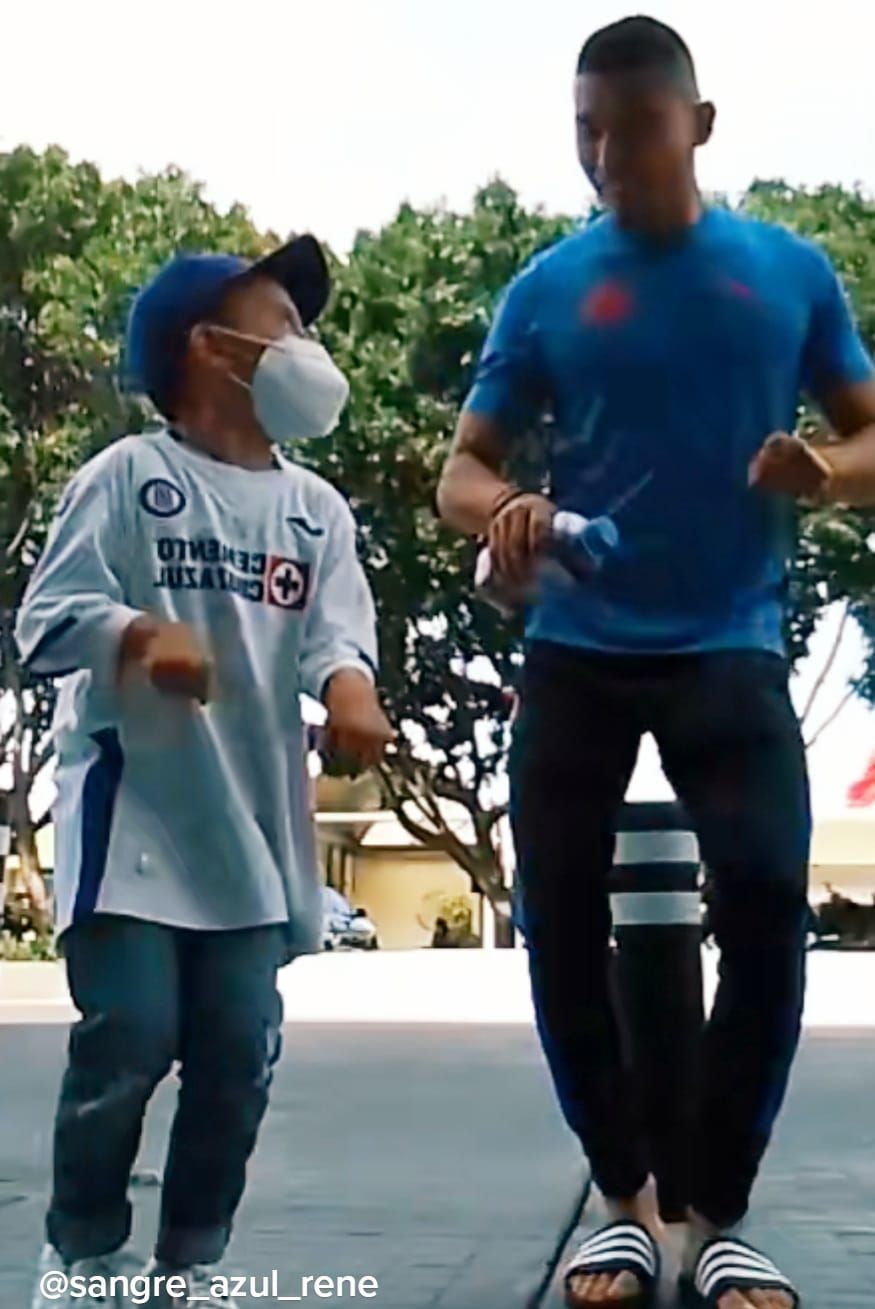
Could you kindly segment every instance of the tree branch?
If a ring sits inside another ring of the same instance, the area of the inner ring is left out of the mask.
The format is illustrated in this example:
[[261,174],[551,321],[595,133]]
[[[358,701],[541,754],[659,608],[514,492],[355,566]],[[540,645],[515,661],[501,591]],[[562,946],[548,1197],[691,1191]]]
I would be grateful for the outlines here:
[[28,512],[24,517],[20,525],[18,530],[10,543],[5,547],[4,554],[7,562],[12,560],[17,553],[23,542],[30,527],[31,520]]
[[29,774],[30,780],[34,781],[51,760],[55,752],[54,742],[51,736],[48,741],[44,743],[42,748],[35,756],[30,763]]
[[814,734],[805,744],[806,750],[811,749],[827,729],[836,719],[856,694],[855,688],[851,687],[846,692],[836,707],[821,724]]
[[37,833],[52,822],[53,812],[51,806],[50,806],[33,825],[33,829],[34,833]]
[[850,604],[846,602],[844,609],[832,646],[821,670],[815,681],[801,715],[802,726],[807,722],[817,698],[836,660],[842,641],[847,623],[850,616]]
[[491,832],[495,825],[508,816],[509,812],[509,804],[504,804],[498,805],[491,809],[487,815],[486,820],[487,829]]

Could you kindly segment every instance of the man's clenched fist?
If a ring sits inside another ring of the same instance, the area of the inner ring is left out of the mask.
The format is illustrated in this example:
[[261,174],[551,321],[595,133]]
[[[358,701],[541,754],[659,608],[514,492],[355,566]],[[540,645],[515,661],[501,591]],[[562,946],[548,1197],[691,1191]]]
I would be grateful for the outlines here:
[[799,499],[816,501],[824,497],[832,477],[832,469],[827,459],[809,443],[794,435],[775,433],[769,437],[749,466],[749,485],[768,492],[787,495]]

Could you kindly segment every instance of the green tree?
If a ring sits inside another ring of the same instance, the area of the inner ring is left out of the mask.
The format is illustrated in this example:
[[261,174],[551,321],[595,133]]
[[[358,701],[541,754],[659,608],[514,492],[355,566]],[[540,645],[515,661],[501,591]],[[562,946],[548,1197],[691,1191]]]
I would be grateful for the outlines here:
[[[380,617],[383,681],[393,718],[404,727],[401,747],[382,775],[386,796],[408,831],[426,844],[446,852],[469,873],[475,886],[506,916],[509,902],[494,837],[503,809],[496,783],[505,759],[509,689],[520,659],[520,630],[472,599],[473,551],[437,523],[432,508],[438,474],[499,292],[528,256],[570,230],[572,220],[524,210],[510,188],[496,182],[478,194],[471,214],[404,208],[381,232],[362,234],[337,272],[337,295],[323,335],[352,378],[352,402],[336,437],[308,452],[318,468],[353,495]],[[792,574],[788,637],[794,663],[803,658],[820,618],[836,602],[847,607],[840,637],[855,617],[874,652],[875,622],[868,598],[875,582],[875,559],[866,544],[874,523],[870,514],[829,509],[801,513],[798,558]],[[822,241],[849,283],[870,348],[875,341],[875,204],[835,187],[807,193],[776,184],[759,184],[744,199],[745,208]],[[469,817],[475,840],[467,844],[449,820],[445,801],[456,802]],[[866,672],[847,692],[875,699],[875,655],[870,654]],[[835,645],[808,709],[809,718],[839,646]],[[530,480],[538,477],[537,460],[526,455],[521,474]]]
[[[519,657],[519,630],[472,598],[473,551],[439,525],[432,505],[440,467],[499,292],[527,257],[571,228],[570,220],[525,211],[510,188],[496,182],[480,192],[469,215],[405,207],[379,233],[360,233],[347,261],[337,267],[334,301],[321,333],[352,382],[352,398],[338,434],[306,452],[317,468],[351,495],[360,526],[363,550],[379,613],[382,685],[391,716],[404,732],[398,749],[381,773],[386,798],[407,830],[418,840],[453,857],[495,907],[506,938],[509,933],[510,896],[500,864],[497,825],[504,813],[495,785],[504,758],[510,689]],[[447,802],[468,817],[474,841],[464,840]]]
[[[387,799],[412,835],[457,860],[507,923],[510,902],[496,842],[510,697],[520,656],[520,630],[472,598],[473,549],[439,526],[431,506],[439,472],[499,291],[528,256],[570,230],[573,220],[525,210],[509,187],[495,182],[479,193],[469,214],[404,207],[380,232],[360,234],[347,261],[336,261],[336,294],[322,334],[352,380],[352,401],[335,438],[297,451],[350,495],[360,524],[363,553],[379,610],[384,685],[390,711],[404,731],[399,749],[380,774]],[[14,611],[45,534],[59,486],[86,456],[144,418],[114,387],[123,319],[132,289],[177,248],[221,248],[256,254],[267,245],[239,207],[220,215],[185,176],[173,171],[132,183],[104,181],[91,165],[72,165],[62,152],[18,150],[0,159],[0,674],[5,695],[0,742],[13,777],[13,817],[24,865],[37,873],[34,833],[28,802],[34,778],[50,756],[45,732],[53,688],[26,680],[10,645]],[[802,514],[799,559],[793,575],[789,628],[793,657],[801,657],[823,612],[837,601],[861,624],[870,651],[875,650],[875,622],[868,597],[873,581],[870,515],[829,510]],[[808,193],[769,183],[752,188],[746,206],[823,241],[849,282],[869,345],[875,341],[875,206],[856,194],[834,189]],[[542,433],[536,434],[517,471],[526,483],[541,477],[536,452]],[[875,654],[851,691],[875,700]],[[449,815],[446,801],[468,816],[474,841],[466,841]]]
[[[868,544],[875,529],[875,513],[831,508],[800,511],[799,546],[792,574],[787,638],[794,663],[805,655],[813,632],[826,610],[836,604],[843,610],[835,638],[802,712],[809,746],[815,741],[855,694],[875,704],[875,555]],[[744,209],[761,218],[784,225],[823,246],[846,284],[868,348],[875,353],[875,203],[861,193],[830,185],[806,191],[776,181],[755,183],[744,198]],[[862,632],[866,652],[864,668],[838,703],[817,726],[812,723],[822,688],[854,621]],[[800,429],[813,435],[822,431],[822,419],[807,409],[800,410]]]
[[32,566],[42,546],[59,489],[81,463],[110,440],[144,421],[137,406],[121,397],[115,384],[124,319],[131,295],[164,259],[180,248],[231,249],[254,256],[270,241],[258,233],[240,207],[219,214],[190,179],[174,170],[132,182],[104,180],[92,164],[74,164],[56,147],[39,154],[23,147],[0,157],[0,696],[0,760],[10,775],[12,823],[24,881],[37,910],[45,907],[34,835],[49,815],[31,815],[30,797],[35,781],[52,756],[48,727],[55,692],[51,683],[31,679],[19,665],[12,638],[15,611]]

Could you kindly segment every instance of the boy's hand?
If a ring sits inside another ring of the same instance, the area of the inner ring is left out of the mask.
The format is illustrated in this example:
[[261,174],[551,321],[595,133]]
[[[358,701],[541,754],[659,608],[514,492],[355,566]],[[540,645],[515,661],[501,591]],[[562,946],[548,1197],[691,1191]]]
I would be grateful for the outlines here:
[[339,765],[351,765],[361,769],[372,767],[381,762],[387,745],[395,739],[395,734],[379,703],[375,688],[365,675],[353,669],[341,669],[329,680],[324,697],[328,717],[323,736],[326,753]]
[[166,694],[198,700],[203,705],[211,698],[212,663],[204,653],[196,635],[186,624],[161,622],[145,617],[134,621],[124,634],[120,663],[120,676],[122,680],[134,668],[138,668],[155,687]]

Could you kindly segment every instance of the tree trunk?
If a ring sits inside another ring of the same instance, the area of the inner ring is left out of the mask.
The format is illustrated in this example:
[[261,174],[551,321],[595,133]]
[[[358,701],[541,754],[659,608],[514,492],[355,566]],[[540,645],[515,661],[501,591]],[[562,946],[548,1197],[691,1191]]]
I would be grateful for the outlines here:
[[49,932],[51,924],[51,912],[48,893],[41,871],[34,830],[29,807],[30,774],[24,757],[26,708],[11,628],[11,615],[5,610],[2,616],[3,659],[6,687],[13,695],[15,706],[15,719],[10,752],[8,760],[12,773],[12,788],[9,798],[9,819],[20,864],[14,879],[16,885],[10,885],[9,865],[7,860],[6,884],[7,892],[20,889],[28,899],[35,928],[40,932]]
[[515,942],[514,938],[515,932],[512,918],[508,916],[501,916],[496,913],[495,926],[495,942],[496,948],[509,949],[514,948]]

